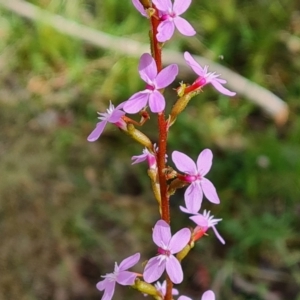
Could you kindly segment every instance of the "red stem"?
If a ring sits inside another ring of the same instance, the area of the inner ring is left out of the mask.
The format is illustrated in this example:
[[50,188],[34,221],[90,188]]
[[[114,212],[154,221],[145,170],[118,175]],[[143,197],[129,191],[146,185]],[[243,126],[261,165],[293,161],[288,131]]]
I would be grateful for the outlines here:
[[[170,225],[170,218],[169,197],[167,193],[167,183],[165,173],[165,167],[166,169],[165,160],[167,148],[167,123],[165,119],[165,115],[164,111],[158,114],[158,124],[159,130],[158,147],[157,160],[159,181],[160,187],[161,199],[161,203],[162,219],[166,221]],[[159,24],[159,16],[155,6],[153,4],[152,6],[155,10],[155,14],[151,18],[151,27],[152,27],[150,40],[152,44],[152,54],[155,60],[158,72],[162,71],[162,57],[161,44],[158,42],[156,37],[157,33],[157,28]],[[165,294],[164,300],[172,300],[172,292],[173,284],[167,275],[166,279],[167,283],[166,296]]]

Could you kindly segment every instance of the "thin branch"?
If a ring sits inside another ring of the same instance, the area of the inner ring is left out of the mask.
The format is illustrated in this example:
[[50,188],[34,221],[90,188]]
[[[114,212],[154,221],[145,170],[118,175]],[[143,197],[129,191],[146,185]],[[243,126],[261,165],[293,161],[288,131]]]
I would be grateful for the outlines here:
[[[114,51],[126,55],[134,57],[140,57],[141,53],[148,52],[148,45],[140,43],[131,39],[113,36],[66,19],[63,17],[46,11],[32,4],[19,0],[0,0],[0,5],[9,10],[19,15],[27,18],[33,21],[38,21],[54,28],[59,32],[84,41],[95,46]],[[203,57],[197,56],[193,57],[202,65],[209,65],[212,70],[222,74],[223,78],[226,78],[228,87],[255,104],[259,106],[274,119],[277,124],[282,124],[286,122],[289,112],[287,104],[281,99],[269,91],[238,74],[221,65]],[[170,64],[176,62],[179,66],[182,73],[191,73],[190,69],[186,64],[181,53],[168,49],[164,49],[164,64]]]

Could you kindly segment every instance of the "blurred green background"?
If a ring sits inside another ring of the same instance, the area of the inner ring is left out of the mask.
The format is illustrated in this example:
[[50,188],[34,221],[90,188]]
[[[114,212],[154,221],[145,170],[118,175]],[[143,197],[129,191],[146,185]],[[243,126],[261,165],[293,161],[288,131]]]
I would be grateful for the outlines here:
[[[138,251],[142,252],[142,261],[154,255],[156,250],[151,240],[151,229],[158,216],[157,207],[150,190],[145,164],[131,166],[130,157],[141,153],[141,147],[118,131],[115,126],[108,126],[99,141],[89,144],[86,139],[97,121],[96,112],[106,110],[110,99],[115,103],[123,101],[144,86],[137,73],[138,60],[92,46],[64,35],[41,23],[26,20],[0,6],[0,216],[0,300],[35,300],[100,299],[102,294],[95,289],[95,283],[100,280],[100,275],[111,271],[114,263]],[[182,293],[200,300],[203,291],[210,288],[215,290],[218,300],[259,300],[300,299],[300,117],[300,4],[299,0],[207,1],[193,1],[190,11],[183,16],[193,24],[198,33],[196,37],[186,38],[178,35],[166,46],[179,51],[188,51],[214,60],[272,91],[289,104],[290,114],[287,123],[279,126],[260,109],[239,95],[231,99],[220,95],[209,87],[192,101],[173,127],[169,140],[169,156],[174,149],[185,152],[195,159],[203,148],[210,147],[214,153],[214,165],[208,177],[214,182],[221,199],[221,205],[211,207],[206,200],[202,206],[211,210],[217,218],[224,218],[217,228],[228,243],[221,245],[212,233],[200,241],[183,264],[186,279],[179,288]],[[147,42],[148,22],[133,8],[131,1],[105,0],[36,0],[31,2],[46,10],[116,36],[126,36],[138,41]],[[171,198],[174,229],[192,225],[186,216],[179,212],[178,206],[182,204],[183,190]],[[113,299],[143,299],[142,295],[130,289],[119,288]],[[154,115],[144,129],[156,142],[156,121]],[[176,98],[171,94],[169,102]]]

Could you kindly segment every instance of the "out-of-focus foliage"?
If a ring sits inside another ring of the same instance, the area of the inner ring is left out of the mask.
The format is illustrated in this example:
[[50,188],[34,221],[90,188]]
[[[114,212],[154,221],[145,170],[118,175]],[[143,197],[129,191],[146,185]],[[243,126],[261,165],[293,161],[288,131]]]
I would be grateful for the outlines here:
[[[139,154],[142,149],[112,126],[108,126],[100,141],[91,144],[85,140],[96,122],[96,112],[105,110],[110,99],[115,103],[123,101],[143,86],[137,72],[137,60],[99,49],[58,33],[38,22],[34,24],[0,8],[0,157],[0,231],[1,235],[0,256],[0,299],[36,300],[99,299],[101,294],[93,287],[103,274],[111,271],[114,263],[138,251],[142,251],[144,260],[153,255],[156,249],[151,242],[151,227],[158,218],[156,203],[151,194],[145,165],[130,166],[130,156]],[[203,238],[183,264],[187,278],[179,290],[199,300],[203,290],[214,288],[218,300],[300,299],[300,161],[299,157],[300,149],[300,4],[298,0],[208,1],[193,1],[191,8],[185,15],[199,33],[195,38],[184,38],[178,35],[168,46],[179,51],[187,50],[219,62],[274,92],[286,101],[291,109],[288,123],[279,128],[256,107],[238,95],[233,99],[221,96],[208,87],[194,99],[172,128],[169,140],[169,154],[174,150],[185,151],[195,159],[203,148],[210,147],[215,154],[213,168],[209,175],[219,192],[221,204],[216,206],[203,205],[224,220],[217,226],[227,242],[225,246],[220,245],[213,235]],[[147,42],[147,20],[141,17],[129,1],[55,0],[36,0],[31,2],[47,10],[111,34]],[[182,203],[182,191],[171,198],[174,227],[191,225],[186,217],[179,214],[178,205]],[[140,299],[144,297],[125,287],[115,295],[115,299]],[[154,115],[145,130],[155,142],[156,119]],[[170,103],[176,99],[171,94]]]

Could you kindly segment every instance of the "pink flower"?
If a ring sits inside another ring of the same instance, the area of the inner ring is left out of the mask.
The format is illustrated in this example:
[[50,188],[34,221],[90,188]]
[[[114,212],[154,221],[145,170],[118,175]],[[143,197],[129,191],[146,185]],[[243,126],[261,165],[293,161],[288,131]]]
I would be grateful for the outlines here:
[[[166,287],[167,289],[166,281],[163,281],[162,285],[159,281],[154,284],[154,285],[158,292],[159,291],[164,297],[166,294]],[[173,288],[172,289],[172,295],[178,295],[179,293],[177,289]]]
[[179,16],[187,10],[191,3],[191,0],[175,0],[173,5],[171,0],[152,0],[152,1],[160,12],[160,18],[162,21],[158,27],[157,40],[160,42],[164,42],[170,39],[172,36],[176,27],[178,31],[182,34],[186,36],[192,36],[196,34],[196,32],[189,22]]
[[139,72],[142,80],[146,82],[146,89],[131,96],[125,103],[123,108],[125,112],[132,114],[136,113],[143,109],[149,101],[150,110],[154,113],[162,112],[165,107],[165,100],[163,95],[158,91],[164,88],[171,84],[175,79],[178,73],[178,66],[175,64],[170,65],[162,70],[158,73],[155,61],[150,54],[146,53],[141,56],[139,66]]
[[216,236],[222,244],[226,244],[224,240],[218,232],[216,228],[215,229],[215,225],[223,219],[214,219],[214,215],[210,215],[210,211],[208,211],[204,210],[203,214],[198,214],[190,217],[190,219],[194,221],[198,226],[194,229],[194,235],[197,236],[197,232],[201,232],[201,236],[202,235],[210,228],[212,228]]
[[180,230],[172,236],[171,233],[170,226],[163,220],[159,220],[155,225],[153,231],[153,239],[154,243],[158,246],[158,255],[150,259],[146,264],[143,276],[146,282],[151,283],[159,279],[165,270],[169,276],[172,282],[176,284],[181,283],[183,279],[183,273],[181,265],[177,259],[174,255],[182,250],[188,243],[191,237],[191,233],[189,229],[185,228]]
[[236,95],[236,93],[230,91],[224,87],[223,86],[227,81],[218,77],[221,75],[213,72],[208,72],[208,66],[205,66],[203,69],[190,54],[189,52],[185,52],[184,55],[186,62],[193,70],[199,77],[194,83],[193,85],[197,85],[199,89],[200,88],[208,84],[212,84],[216,90],[223,94],[228,96],[232,96]]
[[149,169],[153,169],[156,170],[157,168],[157,164],[155,155],[152,153],[146,148],[143,149],[143,154],[135,156],[132,156],[131,160],[133,161],[132,164],[135,164],[140,163],[146,160],[148,161],[148,163]]
[[121,262],[119,266],[115,262],[115,267],[113,272],[100,277],[104,278],[105,279],[99,282],[98,282],[96,286],[98,290],[103,291],[104,289],[104,293],[102,297],[102,300],[111,300],[114,293],[115,288],[115,284],[117,283],[124,286],[133,285],[137,276],[137,274],[133,272],[128,271],[126,270],[130,268],[133,266],[139,261],[140,257],[140,253],[137,253],[125,259]]
[[123,130],[127,131],[127,126],[125,122],[122,118],[125,114],[125,112],[121,110],[123,106],[124,103],[122,103],[115,108],[114,109],[114,105],[110,102],[109,108],[108,108],[106,113],[98,113],[99,115],[98,119],[102,120],[101,121],[97,123],[96,127],[95,128],[88,137],[87,139],[89,142],[93,142],[97,140],[99,138],[103,131],[107,123],[112,123]]
[[182,211],[193,214],[198,212],[201,206],[203,197],[203,193],[209,201],[216,204],[220,203],[220,201],[215,188],[211,181],[204,177],[209,171],[211,167],[212,163],[213,155],[210,149],[205,149],[199,154],[196,165],[193,160],[185,154],[175,150],[172,154],[172,159],[177,169],[186,174],[183,178],[184,181],[190,183],[189,187],[186,190],[184,195],[186,207],[187,208],[181,207]]
[[[205,292],[204,293],[202,296],[201,300],[215,300],[215,296],[213,291],[209,290]],[[181,296],[177,299],[180,300],[193,300],[190,298],[185,296]]]

